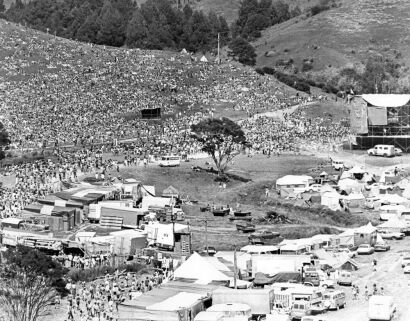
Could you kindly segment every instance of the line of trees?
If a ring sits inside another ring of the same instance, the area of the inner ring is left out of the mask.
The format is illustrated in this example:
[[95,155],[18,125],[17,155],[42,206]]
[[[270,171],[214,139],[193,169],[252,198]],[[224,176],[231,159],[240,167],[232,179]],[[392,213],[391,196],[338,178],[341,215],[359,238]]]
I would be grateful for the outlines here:
[[168,0],[149,0],[137,7],[133,0],[107,0],[103,1],[95,0],[66,0],[62,1],[46,0],[36,0],[23,4],[21,0],[17,0],[5,14],[7,19],[45,32],[49,32],[59,36],[80,41],[120,47],[126,45],[131,48],[136,47],[146,49],[180,49],[185,48],[191,51],[207,51],[217,46],[217,34],[220,34],[221,45],[228,44],[230,33],[229,26],[224,18],[212,12],[206,14],[201,11],[192,10],[188,5],[182,10],[176,9]]

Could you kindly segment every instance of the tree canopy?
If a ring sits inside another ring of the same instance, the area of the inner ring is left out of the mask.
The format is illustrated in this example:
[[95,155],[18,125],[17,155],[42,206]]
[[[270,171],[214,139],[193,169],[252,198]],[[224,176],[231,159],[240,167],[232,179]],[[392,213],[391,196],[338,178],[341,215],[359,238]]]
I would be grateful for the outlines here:
[[86,0],[67,0],[61,1],[43,0],[29,1],[23,4],[21,0],[17,0],[5,14],[7,19],[18,23],[25,23],[29,26],[44,31],[56,32],[58,36],[86,42],[119,47],[126,45],[131,48],[154,49],[180,49],[185,48],[190,51],[208,51],[217,47],[217,34],[220,33],[220,40],[222,46],[228,43],[230,35],[229,28],[224,17],[212,13],[206,14],[201,11],[193,10],[187,5],[181,10],[172,5],[171,1],[165,0],[148,0],[138,6],[131,0],[108,0],[104,1]]
[[247,41],[244,38],[238,37],[231,41],[229,45],[229,49],[231,50],[229,54],[243,64],[252,66],[255,65],[257,56],[254,47]]
[[191,130],[194,138],[202,144],[202,150],[211,156],[217,168],[219,175],[222,175],[230,161],[237,155],[237,151],[245,145],[246,141],[245,134],[238,124],[227,118],[224,117],[220,119],[214,118],[208,118],[198,123],[191,126]]
[[2,265],[0,272],[0,305],[11,321],[36,321],[49,307],[53,303],[55,298],[58,293],[65,294],[65,283],[62,278],[65,272],[64,268],[57,262],[53,261],[49,256],[37,250],[22,246],[18,246],[14,249],[9,249],[5,253],[5,257],[7,264]]

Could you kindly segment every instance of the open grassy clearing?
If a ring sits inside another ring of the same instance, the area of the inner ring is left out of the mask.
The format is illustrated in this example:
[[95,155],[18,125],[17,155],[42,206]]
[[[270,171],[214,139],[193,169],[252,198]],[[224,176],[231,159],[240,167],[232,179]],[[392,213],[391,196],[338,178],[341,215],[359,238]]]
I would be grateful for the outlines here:
[[[251,157],[244,155],[239,155],[230,169],[236,172],[243,172],[253,180],[247,183],[231,180],[227,185],[226,189],[221,188],[218,183],[214,181],[215,176],[205,172],[197,172],[190,169],[194,165],[205,166],[207,159],[197,160],[182,164],[176,168],[161,168],[156,165],[150,165],[146,167],[134,167],[122,168],[120,173],[112,172],[112,176],[120,176],[124,178],[134,178],[146,184],[155,186],[157,195],[161,194],[163,189],[171,185],[179,189],[183,196],[200,203],[193,205],[184,205],[183,209],[187,215],[187,219],[193,232],[193,243],[194,249],[203,249],[205,242],[205,220],[207,220],[208,228],[208,244],[222,250],[231,249],[233,245],[240,246],[248,243],[247,235],[236,231],[236,223],[231,221],[226,217],[215,217],[209,212],[200,212],[200,207],[208,204],[236,206],[239,202],[243,210],[248,210],[252,212],[253,222],[259,228],[265,228],[277,231],[287,238],[307,237],[320,233],[334,233],[337,226],[341,227],[356,226],[367,222],[369,218],[367,214],[358,214],[352,215],[340,212],[330,213],[315,205],[315,210],[310,210],[306,207],[297,207],[293,206],[294,201],[287,201],[279,198],[273,191],[274,183],[277,178],[287,174],[309,174],[313,176],[319,172],[311,172],[325,162],[324,160],[313,156],[303,155],[286,155],[268,158],[262,154]],[[296,224],[270,224],[263,220],[267,211],[275,211],[286,216]],[[270,198],[266,199],[265,192],[266,187],[272,190]],[[330,171],[328,167],[320,168]]]

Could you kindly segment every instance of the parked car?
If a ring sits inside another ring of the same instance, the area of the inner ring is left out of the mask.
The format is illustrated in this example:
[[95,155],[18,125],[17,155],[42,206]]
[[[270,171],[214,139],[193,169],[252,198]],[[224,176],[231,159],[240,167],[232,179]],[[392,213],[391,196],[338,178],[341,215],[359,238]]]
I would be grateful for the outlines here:
[[310,185],[307,189],[306,187],[306,191],[311,192],[321,192],[322,188],[322,185],[320,184],[314,184]]
[[347,253],[350,258],[353,258],[357,256],[357,247],[355,247],[347,245],[339,245],[339,247],[337,249],[338,252],[342,252]]
[[401,261],[401,265],[403,269],[409,262],[410,264],[410,254],[406,254],[408,255],[402,257]]
[[403,270],[404,274],[409,274],[410,272],[410,263],[408,263],[404,266]]
[[384,239],[395,240],[399,240],[404,238],[405,234],[400,232],[392,232],[381,230],[382,231],[378,231],[379,235]]
[[207,250],[205,246],[205,249],[201,252],[204,254],[208,254],[210,256],[214,256],[216,253],[217,252],[215,248],[210,246],[209,245]]
[[333,289],[335,288],[335,284],[333,280],[329,279],[325,279],[327,280],[321,280],[320,285],[321,287],[326,288]]
[[393,319],[396,312],[396,307],[392,296],[374,295],[370,297],[368,305],[368,316],[369,320],[380,320],[387,321]]
[[374,246],[374,251],[377,252],[389,251],[390,249],[390,245],[383,243],[376,243]]
[[248,236],[249,243],[254,244],[261,244],[272,243],[272,242],[276,243],[280,243],[283,239],[284,238],[280,236],[280,233],[267,230],[260,230],[258,231],[253,233]]
[[358,247],[357,252],[360,255],[365,255],[365,254],[369,255],[374,253],[374,249],[371,245],[367,244],[363,244]]

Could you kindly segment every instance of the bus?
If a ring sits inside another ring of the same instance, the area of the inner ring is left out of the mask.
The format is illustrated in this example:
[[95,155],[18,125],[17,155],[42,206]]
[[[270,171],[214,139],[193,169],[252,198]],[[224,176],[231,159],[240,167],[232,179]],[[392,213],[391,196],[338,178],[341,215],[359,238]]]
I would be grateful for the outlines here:
[[164,156],[162,156],[160,161],[159,162],[159,166],[162,167],[173,167],[180,166],[181,160],[182,159],[178,156],[166,155]]

